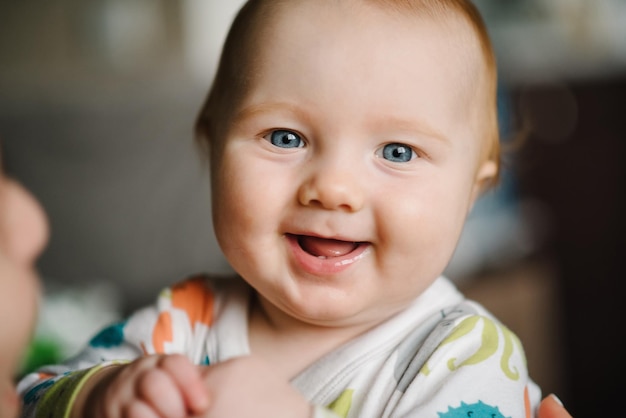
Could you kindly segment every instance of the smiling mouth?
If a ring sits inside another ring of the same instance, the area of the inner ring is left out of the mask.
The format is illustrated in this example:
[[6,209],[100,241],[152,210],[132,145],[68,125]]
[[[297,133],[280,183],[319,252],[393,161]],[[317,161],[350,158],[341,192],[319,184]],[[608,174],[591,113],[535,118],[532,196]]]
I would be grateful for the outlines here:
[[337,274],[343,271],[364,257],[368,252],[370,244],[366,242],[348,241],[304,235],[285,234],[290,245],[294,259],[299,267],[312,274],[325,276]]
[[306,252],[321,259],[325,259],[341,257],[351,253],[359,246],[359,242],[337,240],[303,235],[298,235],[296,239],[301,248]]

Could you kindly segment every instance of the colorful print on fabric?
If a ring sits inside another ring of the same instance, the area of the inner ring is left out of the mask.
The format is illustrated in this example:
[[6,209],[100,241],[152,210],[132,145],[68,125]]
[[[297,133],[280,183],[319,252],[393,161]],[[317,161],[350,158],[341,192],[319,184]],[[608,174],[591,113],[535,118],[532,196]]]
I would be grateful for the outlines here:
[[455,408],[449,407],[448,412],[438,412],[439,418],[469,418],[467,417],[476,418],[505,418],[499,410],[498,407],[494,407],[486,404],[481,401],[477,402],[479,403],[469,404],[462,402],[460,406]]
[[124,328],[127,322],[119,322],[108,327],[99,332],[95,337],[93,337],[89,343],[90,346],[96,348],[109,348],[116,347],[122,344],[124,340]]
[[[184,281],[172,287],[167,297],[171,299],[171,308],[184,311],[192,329],[199,324],[209,327],[213,324],[214,294],[206,285],[206,280],[204,276],[197,276]],[[173,337],[172,318],[169,311],[163,311],[159,316],[153,330],[152,339],[153,347],[156,353],[162,353],[166,352],[164,344],[173,342]]]
[[35,386],[28,390],[24,396],[24,401],[27,405],[35,402],[39,400],[41,396],[45,391],[45,389],[53,385],[56,382],[52,379],[49,379]]
[[352,389],[347,389],[342,392],[338,398],[327,406],[328,409],[332,411],[337,415],[341,417],[346,418],[349,412],[352,405],[352,401],[354,390]]
[[[503,351],[500,360],[500,366],[505,376],[514,381],[519,379],[519,372],[516,367],[510,367],[510,360],[514,352],[515,346],[521,351],[521,344],[516,335],[503,325],[495,322],[491,319],[483,316],[474,315],[463,320],[441,344],[441,346],[462,338],[477,329],[479,323],[482,323],[481,340],[481,345],[477,351],[470,357],[457,363],[458,358],[450,358],[447,363],[449,371],[453,371],[465,366],[474,365],[482,362],[488,359],[496,353],[500,343],[500,335],[502,335],[503,343]],[[430,373],[430,369],[426,363],[422,371],[426,376]],[[523,351],[520,355],[524,358]]]
[[166,352],[165,344],[173,342],[173,333],[171,316],[169,312],[162,312],[159,316],[153,330],[152,337],[153,341],[152,341],[154,349],[156,354],[161,354]]
[[524,389],[524,398],[525,414],[525,418],[531,418],[532,415],[530,398],[529,393],[528,387],[527,385]]
[[214,294],[206,285],[206,278],[203,276],[197,276],[175,285],[172,289],[172,306],[185,311],[189,320],[192,325],[199,323],[209,326],[213,324]]

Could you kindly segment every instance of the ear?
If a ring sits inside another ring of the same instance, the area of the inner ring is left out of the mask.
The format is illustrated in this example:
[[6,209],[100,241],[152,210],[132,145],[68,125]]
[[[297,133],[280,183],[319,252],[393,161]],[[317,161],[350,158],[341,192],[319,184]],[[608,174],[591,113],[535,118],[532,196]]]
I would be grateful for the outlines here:
[[470,203],[468,213],[472,208],[474,204],[478,198],[483,192],[487,190],[488,185],[493,182],[496,178],[498,171],[498,167],[495,161],[491,160],[486,160],[481,163],[477,171],[472,190]]

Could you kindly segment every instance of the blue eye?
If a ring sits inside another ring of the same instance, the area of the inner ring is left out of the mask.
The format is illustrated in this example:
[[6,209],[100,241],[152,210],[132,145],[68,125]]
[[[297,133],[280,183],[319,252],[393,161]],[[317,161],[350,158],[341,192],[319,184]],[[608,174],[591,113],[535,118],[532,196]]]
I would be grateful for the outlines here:
[[304,146],[304,142],[301,137],[297,134],[291,131],[285,130],[274,130],[267,136],[270,138],[267,138],[272,145],[282,148],[299,148]]
[[386,144],[382,149],[382,157],[387,160],[393,162],[397,162],[402,163],[407,162],[413,159],[417,156],[411,147],[403,144],[397,143]]

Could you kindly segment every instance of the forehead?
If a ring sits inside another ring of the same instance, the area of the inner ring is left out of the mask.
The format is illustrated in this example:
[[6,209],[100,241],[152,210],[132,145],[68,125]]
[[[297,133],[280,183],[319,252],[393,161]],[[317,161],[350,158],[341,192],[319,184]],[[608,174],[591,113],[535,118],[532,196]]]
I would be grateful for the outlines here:
[[[362,64],[368,67],[385,58],[387,50],[395,45],[414,45],[429,36],[431,44],[436,44],[442,54],[454,68],[449,72],[449,76],[461,75],[450,79],[451,83],[462,82],[474,87],[484,71],[484,62],[481,43],[469,18],[456,9],[415,5],[429,2],[415,1],[406,2],[383,0],[271,0],[259,2],[259,6],[249,16],[243,27],[249,33],[241,35],[246,47],[230,53],[248,55],[240,58],[243,64],[237,70],[242,71],[248,79],[254,79],[260,64],[266,63],[290,46],[299,49],[309,57],[324,59],[323,54],[339,50],[347,59],[367,61]],[[408,48],[405,55],[406,60],[412,59],[414,53],[428,53],[426,49],[421,50]],[[450,85],[459,89],[466,85]],[[439,61],[432,65],[443,65]]]
[[[458,106],[457,112],[465,111],[469,100],[473,97],[482,68],[482,60],[479,41],[467,19],[457,12],[433,13],[427,10],[400,10],[365,1],[338,0],[291,0],[287,2],[275,2],[256,13],[253,34],[249,36],[251,47],[247,48],[251,55],[245,72],[250,92],[259,93],[258,89],[269,84],[273,92],[278,88],[291,89],[294,83],[309,84],[317,82],[317,92],[331,94],[335,91],[346,92],[346,84],[354,85],[350,95],[367,99],[375,97],[379,100],[392,97],[397,90],[396,98],[440,95],[442,91],[450,94],[450,105]],[[403,107],[409,107],[414,104],[410,101]],[[406,90],[413,88],[412,96]]]
[[[249,41],[272,35],[285,36],[284,30],[292,31],[310,28],[320,37],[322,28],[332,25],[332,30],[341,33],[344,26],[350,26],[349,31],[364,32],[382,30],[407,36],[416,36],[406,30],[412,27],[419,28],[426,23],[431,23],[433,28],[440,29],[447,40],[459,36],[464,37],[463,47],[458,52],[466,51],[468,46],[479,46],[475,34],[475,28],[470,16],[459,7],[445,6],[446,1],[418,0],[399,1],[380,0],[266,0],[258,2],[259,6],[250,13],[245,26],[249,29]],[[253,51],[263,51],[255,47]]]

